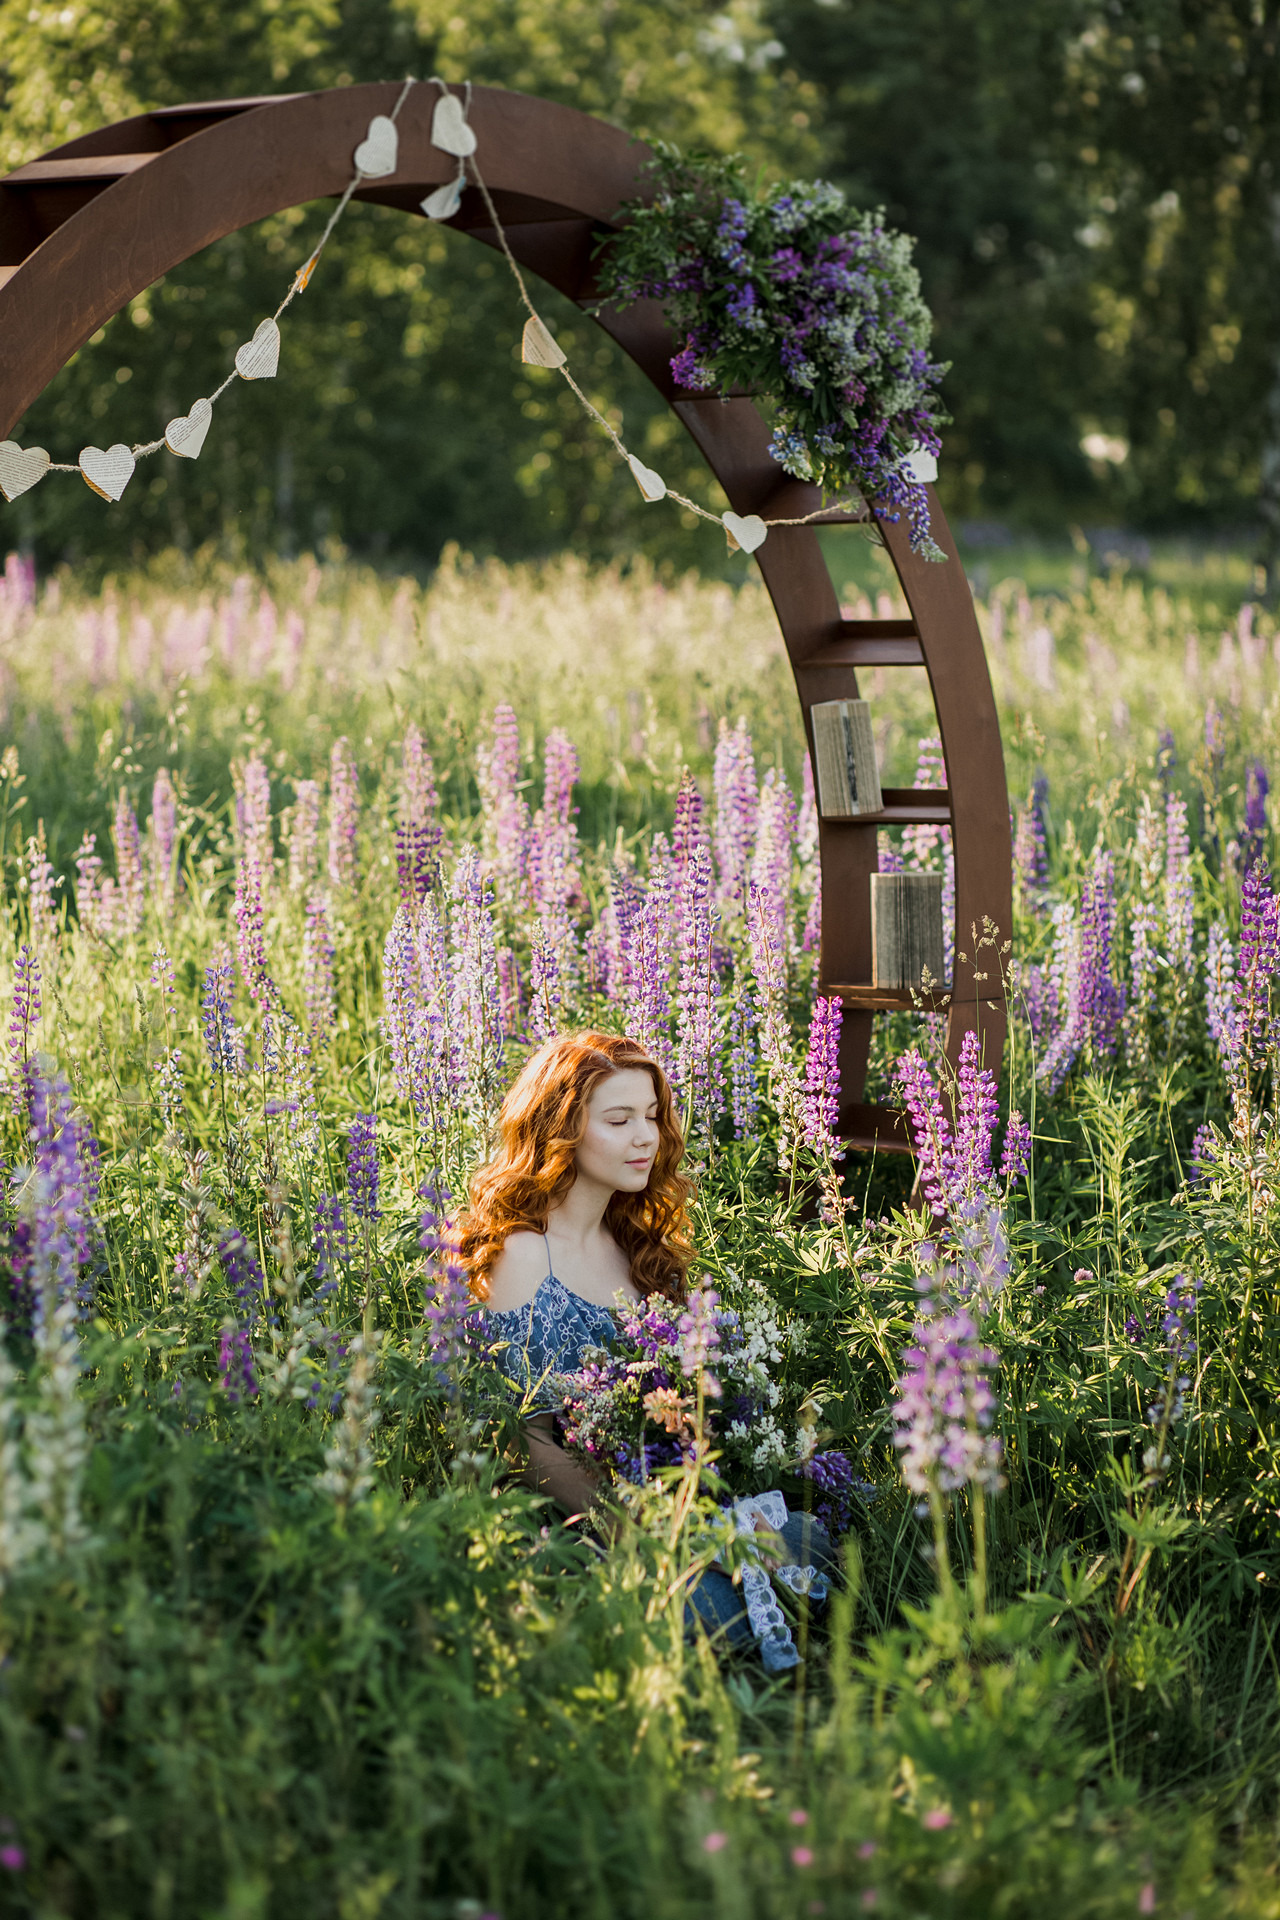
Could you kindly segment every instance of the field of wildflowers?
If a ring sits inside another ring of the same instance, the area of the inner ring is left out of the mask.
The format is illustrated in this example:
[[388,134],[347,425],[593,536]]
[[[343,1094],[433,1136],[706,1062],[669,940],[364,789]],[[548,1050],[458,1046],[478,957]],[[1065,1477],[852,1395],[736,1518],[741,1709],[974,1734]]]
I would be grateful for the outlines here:
[[[907,1107],[920,1149],[916,1204],[910,1163],[841,1154],[829,1128],[838,1006],[812,998],[819,898],[812,798],[785,662],[760,590],[576,567],[476,568],[452,556],[427,587],[304,560],[256,580],[177,560],[91,595],[9,561],[0,598],[4,1323],[0,1362],[0,1908],[38,1916],[798,1915],[1278,1915],[1280,1249],[1274,1099],[1280,907],[1271,887],[1267,773],[1279,754],[1275,631],[1247,606],[1224,625],[1115,575],[1051,600],[1004,581],[982,603],[1016,795],[1017,924],[994,939],[1016,1013],[1002,1064],[967,1056],[950,1088],[931,1016],[884,1017],[872,1062],[880,1091]],[[557,1524],[505,1468],[515,1423],[451,1266],[448,1220],[524,1050],[562,1024],[592,1021],[642,1038],[670,1068],[691,1144],[700,1300],[689,1327],[630,1324],[610,1378],[572,1383],[570,1441],[623,1469],[630,1523],[609,1553]],[[779,1676],[685,1636],[684,1594],[724,1545],[716,1495],[780,1488],[839,1532],[845,1574],[824,1610],[787,1604],[803,1663]],[[913,673],[868,676],[884,765],[945,777]],[[915,827],[882,844],[881,862],[947,868],[945,836]],[[669,1400],[654,1400],[646,1355],[683,1341]],[[619,1407],[648,1400],[649,1437],[620,1458]]]

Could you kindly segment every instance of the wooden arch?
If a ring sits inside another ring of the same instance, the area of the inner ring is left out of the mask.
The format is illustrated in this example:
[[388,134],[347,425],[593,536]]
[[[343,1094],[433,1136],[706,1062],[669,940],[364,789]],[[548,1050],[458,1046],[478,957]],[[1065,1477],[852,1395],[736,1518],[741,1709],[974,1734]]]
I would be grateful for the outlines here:
[[[350,179],[352,153],[374,114],[392,111],[399,84],[376,84],[302,95],[191,104],[157,110],[80,137],[0,180],[0,438],[4,438],[66,361],[133,297],[212,241],[293,205],[342,193]],[[932,528],[948,564],[927,563],[910,552],[906,524],[877,519],[911,613],[906,620],[846,620],[813,527],[775,528],[756,555],[784,636],[806,722],[813,702],[857,695],[857,668],[923,665],[928,671],[949,779],[947,790],[885,789],[881,814],[820,825],[823,913],[819,982],[844,1000],[841,1131],[853,1145],[908,1148],[903,1116],[862,1099],[874,1011],[910,1006],[911,995],[872,989],[869,877],[877,868],[877,827],[920,822],[951,827],[956,865],[955,975],[948,1010],[947,1051],[956,1060],[964,1032],[978,1028],[988,1062],[998,1069],[1006,1019],[997,974],[975,981],[973,927],[989,917],[1007,938],[1011,925],[1010,819],[996,709],[971,595],[941,508],[931,489]],[[641,188],[648,149],[591,115],[514,92],[477,87],[471,110],[481,164],[516,257],[584,308],[593,302],[592,239]],[[694,398],[674,385],[668,364],[675,344],[656,303],[597,316],[675,410],[738,513],[793,518],[818,509],[818,489],[785,476],[770,455],[768,427],[750,398]],[[362,185],[356,197],[415,213],[425,192],[451,178],[456,164],[428,141],[434,88],[412,93],[401,115],[397,173]],[[468,187],[453,225],[496,245],[478,191]],[[830,511],[827,523],[849,522],[851,514]]]

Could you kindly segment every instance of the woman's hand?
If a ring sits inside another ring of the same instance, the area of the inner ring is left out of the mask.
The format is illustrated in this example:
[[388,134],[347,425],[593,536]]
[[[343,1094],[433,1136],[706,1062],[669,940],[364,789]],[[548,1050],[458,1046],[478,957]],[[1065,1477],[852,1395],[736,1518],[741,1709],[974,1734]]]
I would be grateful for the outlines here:
[[609,1481],[602,1472],[568,1453],[555,1439],[554,1416],[547,1411],[528,1417],[523,1426],[528,1453],[520,1476],[525,1485],[548,1496],[571,1520],[587,1516],[592,1527],[609,1545],[615,1542],[624,1519],[608,1500]]

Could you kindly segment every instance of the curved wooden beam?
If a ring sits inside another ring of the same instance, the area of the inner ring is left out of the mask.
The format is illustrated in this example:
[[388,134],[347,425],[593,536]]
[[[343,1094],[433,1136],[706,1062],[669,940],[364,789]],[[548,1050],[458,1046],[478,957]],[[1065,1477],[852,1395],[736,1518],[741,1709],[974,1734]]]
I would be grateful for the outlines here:
[[[887,790],[881,815],[820,823],[823,913],[819,990],[840,994],[845,1004],[841,1129],[853,1145],[905,1148],[910,1144],[901,1113],[862,1101],[873,1013],[911,1004],[911,996],[871,987],[869,875],[877,869],[877,828],[924,820],[952,827],[956,866],[956,969],[948,1006],[947,1054],[956,1060],[965,1031],[980,1030],[988,1063],[999,1068],[1006,1019],[995,958],[977,956],[972,930],[992,921],[1007,939],[1012,920],[1009,810],[996,709],[971,596],[939,503],[931,491],[932,526],[947,564],[927,563],[911,552],[905,524],[875,515],[911,612],[908,621],[844,620],[814,527],[775,528],[757,555],[791,661],[812,747],[809,710],[816,700],[856,696],[858,666],[924,665],[935,700],[949,783],[947,791]],[[71,356],[129,300],[216,239],[297,204],[342,193],[350,179],[352,153],[375,113],[391,113],[401,88],[390,82],[277,98],[195,103],[142,115],[79,138],[0,180],[0,438],[5,436]],[[649,149],[602,121],[563,106],[499,89],[476,88],[470,113],[485,177],[517,259],[583,308],[595,306],[593,242],[623,202],[640,194]],[[737,513],[792,517],[818,510],[818,489],[785,477],[771,456],[767,424],[750,399],[697,399],[673,384],[669,363],[676,344],[656,303],[596,316],[678,413]],[[362,187],[356,197],[414,213],[427,192],[454,176],[455,162],[429,144],[434,87],[413,92],[400,113],[398,171]],[[468,187],[453,225],[497,245],[479,193]],[[834,510],[822,518],[835,525],[854,516]]]

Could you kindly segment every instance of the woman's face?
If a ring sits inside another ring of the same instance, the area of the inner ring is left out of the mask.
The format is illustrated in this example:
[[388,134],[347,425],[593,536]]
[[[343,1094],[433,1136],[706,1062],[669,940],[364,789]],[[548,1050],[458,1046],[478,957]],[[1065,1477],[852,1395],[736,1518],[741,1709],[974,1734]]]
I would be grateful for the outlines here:
[[588,1099],[585,1130],[575,1156],[577,1174],[612,1190],[638,1192],[645,1189],[657,1150],[659,1139],[656,1090],[651,1075],[643,1069],[628,1069],[614,1072],[596,1084]]

